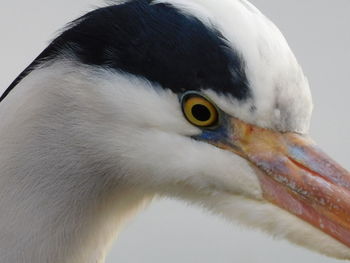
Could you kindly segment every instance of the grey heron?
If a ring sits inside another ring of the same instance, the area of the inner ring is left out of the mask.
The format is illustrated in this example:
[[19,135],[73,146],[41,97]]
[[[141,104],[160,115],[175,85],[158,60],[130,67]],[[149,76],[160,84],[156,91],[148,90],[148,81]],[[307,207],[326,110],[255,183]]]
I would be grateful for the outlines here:
[[[16,257],[37,262],[73,261],[92,262],[103,253],[109,234],[114,233],[119,219],[135,205],[155,193],[179,198],[202,205],[251,225],[263,228],[272,233],[284,235],[293,241],[325,253],[346,257],[347,250],[341,250],[341,246],[284,211],[264,201],[263,197],[279,188],[279,184],[267,190],[266,178],[273,178],[289,191],[313,202],[309,205],[323,215],[330,213],[327,209],[321,212],[314,195],[309,196],[303,182],[286,176],[298,174],[281,172],[275,163],[285,158],[274,160],[272,170],[268,166],[273,163],[264,159],[272,150],[250,148],[251,143],[242,146],[239,134],[248,127],[262,140],[285,136],[288,142],[298,134],[306,134],[311,108],[311,104],[306,80],[284,40],[276,29],[253,7],[246,2],[224,1],[218,6],[208,1],[183,2],[169,0],[170,6],[157,1],[132,1],[119,6],[96,11],[77,21],[58,38],[50,46],[14,83],[3,96],[2,107],[2,186],[4,191],[1,207],[9,211],[0,218],[6,225],[6,240],[1,240],[5,253],[15,263]],[[284,209],[296,214],[302,206],[297,202]],[[256,165],[271,177],[256,178]],[[228,147],[241,157],[219,149]],[[309,233],[310,241],[299,233]],[[334,231],[339,228],[330,227],[324,232]],[[323,223],[311,222],[321,229]],[[326,247],[318,246],[326,239]],[[302,218],[307,221],[320,217],[316,216],[311,218]],[[234,117],[235,124],[228,125]],[[327,194],[317,189],[317,194]],[[293,152],[290,157],[295,161]]]

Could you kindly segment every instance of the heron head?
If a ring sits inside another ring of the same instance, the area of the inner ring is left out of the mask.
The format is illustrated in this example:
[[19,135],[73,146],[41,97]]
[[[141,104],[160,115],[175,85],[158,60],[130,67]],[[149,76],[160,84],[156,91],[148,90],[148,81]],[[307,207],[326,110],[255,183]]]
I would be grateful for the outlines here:
[[177,0],[134,0],[96,10],[76,21],[52,43],[42,57],[50,59],[48,65],[37,71],[51,75],[58,85],[70,85],[70,98],[75,98],[76,112],[80,111],[81,135],[102,153],[95,158],[104,159],[110,166],[120,185],[136,188],[145,191],[178,198],[203,206],[224,216],[325,254],[340,258],[350,258],[350,174],[321,151],[308,136],[312,105],[308,82],[283,36],[275,26],[251,4],[244,0],[224,0],[218,1],[200,0],[183,1]]

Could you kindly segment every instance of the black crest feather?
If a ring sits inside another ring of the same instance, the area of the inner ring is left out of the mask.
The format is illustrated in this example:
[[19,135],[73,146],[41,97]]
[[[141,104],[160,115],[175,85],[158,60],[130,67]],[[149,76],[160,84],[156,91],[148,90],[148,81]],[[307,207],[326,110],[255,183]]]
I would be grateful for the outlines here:
[[182,12],[170,4],[162,3],[154,3],[148,0],[133,0],[117,5],[113,5],[95,10],[78,19],[49,45],[37,58],[10,86],[1,97],[0,101],[4,99],[15,86],[41,62],[55,59],[64,52],[71,52],[73,56],[82,63],[95,66],[110,68],[140,76],[178,93],[188,90],[199,90],[205,88],[210,88],[222,93],[227,93],[240,100],[246,99],[250,95],[248,83],[244,68],[245,64],[239,53],[230,47],[222,34],[217,30],[206,25],[194,16]]

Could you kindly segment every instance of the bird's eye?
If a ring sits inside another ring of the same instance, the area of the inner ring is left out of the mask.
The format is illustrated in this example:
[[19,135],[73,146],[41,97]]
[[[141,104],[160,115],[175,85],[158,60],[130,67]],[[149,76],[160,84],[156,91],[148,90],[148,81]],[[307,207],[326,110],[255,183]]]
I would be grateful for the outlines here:
[[187,120],[194,125],[201,127],[210,127],[215,126],[218,122],[218,112],[214,104],[202,96],[198,94],[194,93],[195,94],[185,94],[182,98],[182,106],[183,112]]

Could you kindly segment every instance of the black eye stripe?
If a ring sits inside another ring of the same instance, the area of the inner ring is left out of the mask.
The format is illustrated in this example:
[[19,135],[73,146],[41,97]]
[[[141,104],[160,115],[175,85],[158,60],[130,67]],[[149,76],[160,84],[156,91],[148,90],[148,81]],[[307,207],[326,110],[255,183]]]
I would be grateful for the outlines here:
[[197,104],[193,106],[191,110],[193,117],[200,121],[208,121],[210,119],[211,115],[211,113],[209,109],[205,106],[200,104]]

